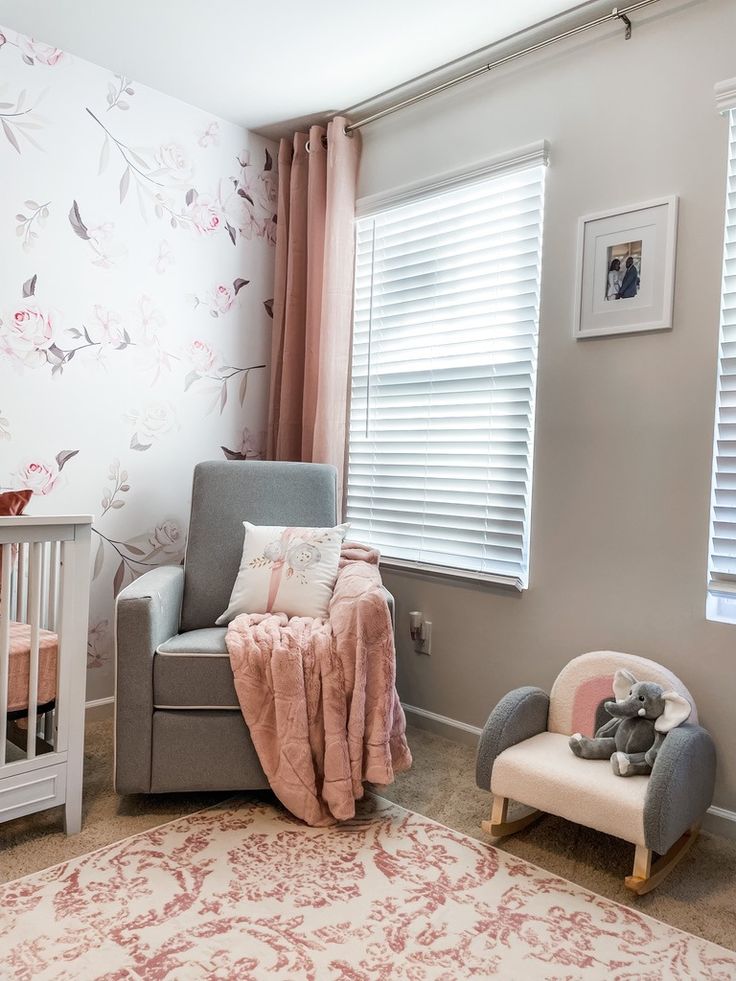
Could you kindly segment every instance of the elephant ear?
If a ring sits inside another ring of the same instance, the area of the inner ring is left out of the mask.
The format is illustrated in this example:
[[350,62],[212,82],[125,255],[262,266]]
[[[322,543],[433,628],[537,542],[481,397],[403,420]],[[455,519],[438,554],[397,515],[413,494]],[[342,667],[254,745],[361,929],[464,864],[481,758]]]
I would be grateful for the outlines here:
[[692,706],[684,697],[673,691],[668,691],[661,694],[665,704],[664,712],[655,720],[655,728],[658,732],[665,733],[685,722],[689,717],[692,710]]
[[613,683],[613,689],[615,697],[617,701],[622,701],[626,699],[632,686],[638,682],[633,674],[628,669],[620,669],[615,672]]

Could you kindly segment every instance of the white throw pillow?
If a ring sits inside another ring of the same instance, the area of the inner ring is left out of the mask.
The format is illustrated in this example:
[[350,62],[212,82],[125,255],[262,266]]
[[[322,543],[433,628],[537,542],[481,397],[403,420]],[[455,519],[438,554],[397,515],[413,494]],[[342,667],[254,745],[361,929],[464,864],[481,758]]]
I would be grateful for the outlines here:
[[329,603],[335,586],[342,543],[349,527],[347,523],[331,528],[257,526],[244,521],[245,536],[241,563],[227,610],[215,621],[219,625],[227,624],[239,614],[285,613],[289,617],[300,616],[326,619]]

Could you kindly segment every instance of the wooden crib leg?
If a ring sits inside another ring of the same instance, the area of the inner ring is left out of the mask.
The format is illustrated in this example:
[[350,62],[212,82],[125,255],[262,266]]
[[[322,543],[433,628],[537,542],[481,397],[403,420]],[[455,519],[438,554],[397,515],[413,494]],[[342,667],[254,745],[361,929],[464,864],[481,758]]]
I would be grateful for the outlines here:
[[516,833],[529,825],[543,815],[542,811],[534,809],[514,821],[508,821],[508,809],[509,799],[494,795],[491,816],[490,820],[482,822],[481,829],[495,837],[504,837]]

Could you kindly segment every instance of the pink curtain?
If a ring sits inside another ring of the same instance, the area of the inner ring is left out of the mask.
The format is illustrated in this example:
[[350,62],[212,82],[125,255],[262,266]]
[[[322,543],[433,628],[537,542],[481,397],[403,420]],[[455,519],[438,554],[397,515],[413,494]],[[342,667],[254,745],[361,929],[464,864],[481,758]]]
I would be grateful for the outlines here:
[[350,365],[354,254],[353,220],[360,147],[360,134],[345,135],[345,118],[337,116],[327,127],[311,126],[309,134],[295,133],[293,141],[281,140],[279,155],[279,191],[267,456],[271,459],[329,463],[337,466],[341,493],[345,456],[348,385]]

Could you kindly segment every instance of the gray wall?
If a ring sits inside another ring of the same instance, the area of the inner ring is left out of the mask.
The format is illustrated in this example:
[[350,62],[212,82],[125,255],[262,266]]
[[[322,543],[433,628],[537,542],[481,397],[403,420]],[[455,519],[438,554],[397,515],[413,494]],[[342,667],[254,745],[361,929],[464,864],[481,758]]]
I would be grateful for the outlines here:
[[[545,138],[552,144],[547,186],[540,337],[530,587],[525,593],[461,585],[396,572],[384,575],[398,602],[399,684],[403,701],[471,724],[482,725],[491,706],[509,689],[531,682],[548,687],[567,660],[588,649],[617,649],[655,658],[679,674],[695,695],[702,720],[713,732],[720,752],[716,805],[736,810],[736,626],[705,621],[705,598],[710,483],[726,171],[727,125],[714,108],[713,84],[735,75],[736,4],[729,0],[688,3],[667,0],[636,20],[633,40],[625,43],[618,28],[604,29],[427,102],[365,129],[360,195],[376,193]],[[673,193],[681,197],[673,332],[575,342],[572,336],[577,218],[584,214]],[[407,612],[420,608],[433,623],[433,656],[415,655],[408,637]]]

